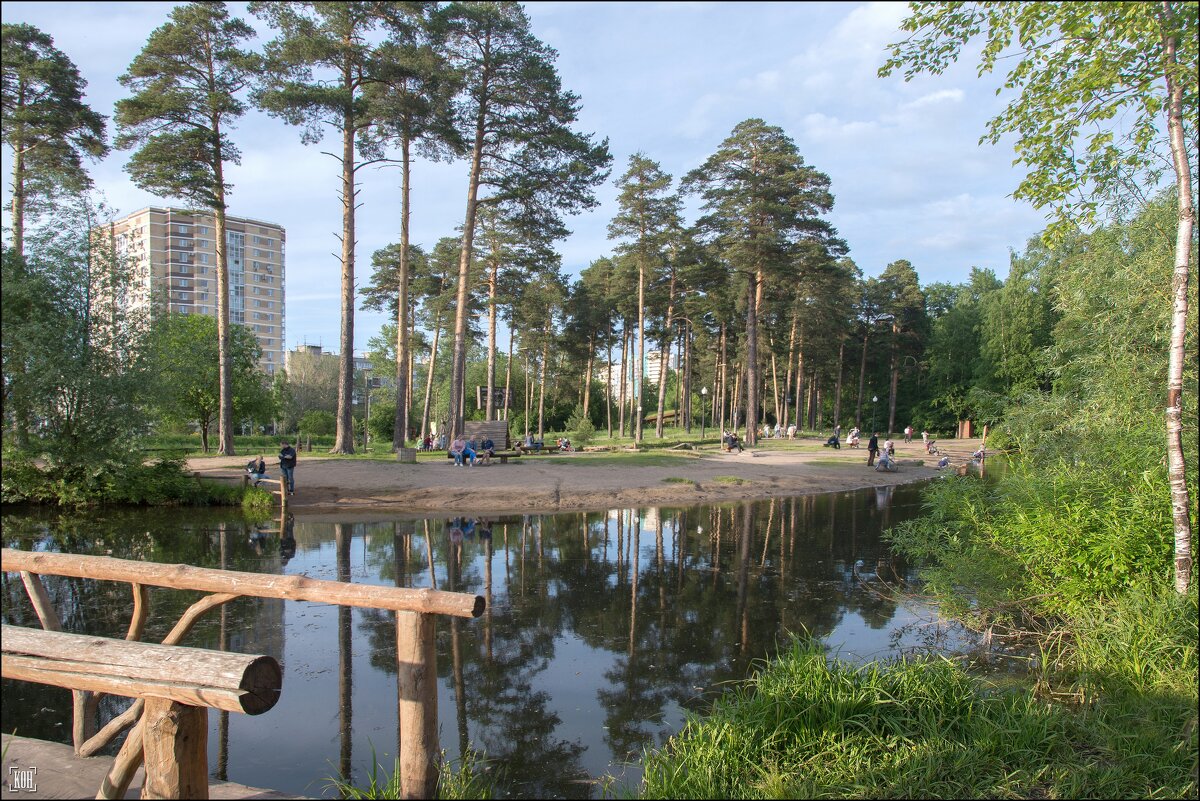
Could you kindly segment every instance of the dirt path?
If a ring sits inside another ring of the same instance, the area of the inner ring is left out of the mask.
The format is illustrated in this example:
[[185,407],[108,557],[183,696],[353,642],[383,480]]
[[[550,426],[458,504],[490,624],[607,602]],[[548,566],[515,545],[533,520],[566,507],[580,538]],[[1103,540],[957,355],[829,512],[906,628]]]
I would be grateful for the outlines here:
[[[384,515],[438,513],[469,508],[478,513],[513,513],[608,509],[616,506],[683,505],[849,490],[917,481],[938,475],[935,458],[926,455],[920,441],[897,445],[898,473],[878,472],[866,466],[866,449],[822,449],[809,439],[799,451],[789,442],[767,441],[740,454],[724,454],[714,448],[695,453],[668,451],[682,456],[668,465],[615,464],[589,453],[541,455],[510,460],[508,464],[457,468],[450,459],[411,464],[383,461],[325,458],[317,453],[302,453],[296,470],[296,494],[288,500],[290,509],[306,515],[349,511]],[[188,467],[203,476],[239,479],[250,456],[190,458]],[[954,466],[963,467],[981,443],[976,439],[938,441]],[[277,461],[267,453],[270,476],[278,477]]]

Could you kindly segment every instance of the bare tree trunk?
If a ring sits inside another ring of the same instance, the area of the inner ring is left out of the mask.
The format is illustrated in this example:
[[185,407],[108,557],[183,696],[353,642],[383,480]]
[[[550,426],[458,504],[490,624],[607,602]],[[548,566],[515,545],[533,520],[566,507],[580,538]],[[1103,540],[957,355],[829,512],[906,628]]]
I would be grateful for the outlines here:
[[589,419],[590,397],[590,386],[592,382],[592,376],[594,363],[595,341],[595,337],[594,332],[589,334],[588,351],[588,357],[586,363],[583,389],[582,408],[584,417]]
[[775,414],[775,418],[778,425],[783,419],[782,415],[776,360],[774,349],[773,337],[769,337],[770,357],[771,373],[773,389],[773,399]]
[[526,439],[530,432],[530,421],[533,389],[530,377],[530,367],[529,352],[526,348],[525,353],[525,422],[524,426]]
[[407,136],[402,136],[400,146],[402,159],[401,234],[398,283],[396,382],[394,424],[392,450],[397,451],[405,446],[408,428],[408,414],[410,343],[408,319],[409,311],[409,259],[411,195],[411,174],[410,143]]
[[668,374],[668,360],[670,340],[670,334],[672,323],[676,282],[674,266],[672,264],[669,287],[668,303],[663,336],[660,346],[660,369],[657,406],[656,439],[662,439],[664,435],[663,417],[665,412],[665,397]]
[[[726,396],[728,384],[727,339],[726,325],[722,322],[720,333],[720,350],[719,354],[720,366],[720,422],[722,431],[726,430],[727,423],[726,410]],[[718,402],[714,391],[714,403]]]
[[[1191,168],[1183,130],[1183,87],[1169,71],[1166,76],[1168,91],[1168,128],[1174,169],[1176,174],[1178,201],[1178,221],[1175,262],[1172,280],[1172,318],[1168,376],[1168,394],[1165,414],[1167,439],[1168,475],[1171,493],[1175,564],[1175,588],[1180,595],[1189,593],[1193,566],[1191,525],[1189,517],[1190,495],[1187,484],[1182,436],[1182,405],[1183,371],[1189,298],[1188,293],[1191,248],[1195,215],[1191,182]],[[1177,41],[1173,35],[1165,40],[1167,65],[1174,67],[1177,61]],[[1171,2],[1163,2],[1164,14],[1168,23],[1175,17]]]
[[514,338],[510,329],[509,336],[509,341],[508,356],[506,364],[505,381],[505,389],[503,413],[503,419],[508,422],[509,418],[511,387],[511,373]]
[[[354,373],[353,350],[355,214],[356,206],[354,155],[355,130],[352,119],[352,112],[346,111],[343,122],[343,147],[342,164],[343,172],[342,197],[343,206],[341,304],[338,407],[336,437],[331,453],[350,454],[355,452],[353,425],[353,383]],[[351,79],[347,66],[344,82],[349,86]]]
[[488,280],[488,302],[489,324],[487,360],[487,396],[485,406],[485,420],[495,420],[494,388],[495,384],[495,355],[496,345],[497,309],[498,256],[494,253]]
[[628,332],[623,324],[622,332],[621,373],[621,384],[619,390],[619,427],[620,437],[624,439],[626,429],[625,425],[626,417],[626,394],[627,379],[629,368],[627,356]]
[[610,319],[608,325],[608,336],[606,340],[607,372],[607,377],[605,391],[606,416],[607,424],[608,438],[612,439],[613,434],[611,393],[612,389],[612,325]]
[[746,322],[746,383],[746,443],[751,446],[757,444],[758,408],[758,350],[757,346],[758,290],[761,279],[761,273],[756,271],[748,283]]
[[540,388],[538,411],[538,440],[544,440],[544,408],[546,389],[546,375],[548,367],[550,331],[550,321],[548,318],[544,330],[544,335],[539,384]]
[[898,349],[897,342],[900,332],[899,326],[893,317],[892,330],[893,334],[890,355],[889,407],[888,426],[887,430],[889,434],[895,431],[895,413],[898,379]]
[[420,435],[424,436],[427,432],[432,435],[429,425],[430,419],[431,396],[434,376],[434,371],[440,335],[441,313],[440,309],[435,313],[434,328],[434,335],[430,352],[430,357],[428,366]]
[[858,389],[855,412],[855,426],[861,427],[861,412],[863,400],[863,394],[865,383],[865,378],[867,354],[867,349],[869,337],[869,329],[864,330],[862,352],[860,366],[859,384]]
[[795,400],[795,425],[798,430],[803,428],[804,420],[805,379],[804,348],[803,338],[801,340],[797,353],[796,379]]
[[232,364],[230,341],[229,281],[226,206],[223,173],[223,162],[218,125],[215,130],[219,133],[214,139],[214,184],[215,192],[214,215],[215,241],[217,268],[217,307],[219,380],[218,455],[234,455]]
[[785,422],[790,419],[790,415],[789,402],[791,397],[791,393],[793,373],[793,364],[795,352],[797,329],[797,317],[793,314],[791,325],[789,339],[789,347],[786,365],[786,371],[783,398],[782,414],[781,419]]
[[640,444],[643,438],[642,425],[642,402],[644,394],[645,363],[645,266],[639,260],[638,305],[637,372],[637,380],[634,388],[636,412],[634,416],[633,429],[635,444]]
[[842,386],[843,382],[844,362],[845,340],[843,336],[839,342],[838,368],[835,387],[834,414],[834,421],[835,425],[839,425],[841,421]]
[[464,394],[469,283],[477,212],[477,199],[481,176],[482,158],[487,110],[482,103],[477,113],[462,244],[459,264],[452,367],[451,371],[449,437],[454,438],[463,431],[461,400]]

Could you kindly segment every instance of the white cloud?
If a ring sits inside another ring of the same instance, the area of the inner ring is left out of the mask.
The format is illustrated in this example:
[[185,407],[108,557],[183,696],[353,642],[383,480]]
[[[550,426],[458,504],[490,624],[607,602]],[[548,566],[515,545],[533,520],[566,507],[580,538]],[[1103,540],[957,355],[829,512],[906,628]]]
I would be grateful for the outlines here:
[[904,109],[914,109],[945,102],[958,103],[962,103],[964,96],[964,92],[960,89],[949,89],[947,90],[939,90],[923,96],[913,101],[900,105]]

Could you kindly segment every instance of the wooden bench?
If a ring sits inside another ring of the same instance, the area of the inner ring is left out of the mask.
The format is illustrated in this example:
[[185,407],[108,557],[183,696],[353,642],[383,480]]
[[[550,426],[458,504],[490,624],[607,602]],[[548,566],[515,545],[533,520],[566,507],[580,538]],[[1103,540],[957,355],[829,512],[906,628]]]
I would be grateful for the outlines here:
[[207,758],[208,708],[254,715],[269,711],[279,700],[282,683],[282,668],[273,657],[131,641],[6,625],[0,627],[3,678],[30,681],[74,690],[144,699],[141,737],[146,769],[143,798],[209,798]]
[[[465,440],[474,441],[477,445],[488,438],[492,439],[494,446],[492,458],[498,458],[502,464],[506,464],[508,459],[521,457],[523,453],[513,449],[510,441],[507,420],[492,420],[490,421],[465,421],[463,435]],[[453,458],[452,454],[447,450],[447,458]]]

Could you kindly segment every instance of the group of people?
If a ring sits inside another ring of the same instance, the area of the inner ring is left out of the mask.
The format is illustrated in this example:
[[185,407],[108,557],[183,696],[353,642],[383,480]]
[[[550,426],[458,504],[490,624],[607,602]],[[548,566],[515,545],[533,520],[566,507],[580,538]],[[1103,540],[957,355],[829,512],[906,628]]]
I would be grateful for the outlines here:
[[[281,448],[278,456],[280,470],[288,495],[294,495],[294,471],[297,461],[297,452],[286,439],[281,444]],[[263,480],[269,478],[264,458],[261,453],[256,459],[250,461],[246,466],[247,473],[255,487]]]
[[472,539],[477,533],[481,540],[490,540],[492,536],[492,522],[486,518],[453,517],[447,519],[446,526],[451,543],[456,544],[461,543],[465,539]]
[[489,437],[485,436],[477,446],[474,439],[465,439],[460,433],[451,444],[449,452],[454,459],[456,467],[469,466],[476,466],[481,459],[484,465],[490,464],[490,459],[495,453],[494,441]]
[[727,452],[732,452],[735,450],[740,453],[744,451],[743,447],[736,431],[732,432],[727,430],[723,430],[722,435],[722,447]]

